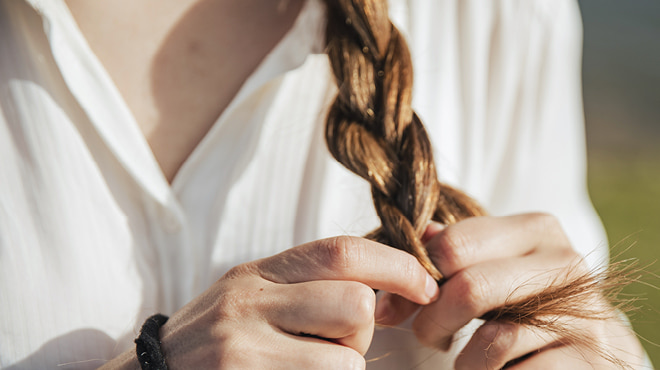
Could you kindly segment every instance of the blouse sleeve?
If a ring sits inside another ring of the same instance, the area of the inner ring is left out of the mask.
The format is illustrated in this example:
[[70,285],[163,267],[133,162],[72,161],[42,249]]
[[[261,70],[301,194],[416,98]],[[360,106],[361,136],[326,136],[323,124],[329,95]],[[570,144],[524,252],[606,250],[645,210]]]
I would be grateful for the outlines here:
[[550,213],[558,217],[575,248],[586,257],[592,267],[607,263],[607,240],[600,221],[591,204],[586,187],[586,156],[581,87],[582,30],[578,4],[575,0],[540,1],[486,0],[443,1],[429,0],[410,0],[407,14],[395,16],[409,40],[415,66],[415,107],[424,120],[436,150],[435,154],[441,179],[466,191],[483,204],[491,214],[498,215],[538,211]]
[[586,148],[581,82],[582,31],[577,0],[546,2],[545,9],[538,9],[540,23],[545,25],[546,34],[538,38],[538,44],[530,47],[527,65],[524,69],[520,87],[519,102],[521,114],[517,126],[521,127],[524,134],[519,136],[512,133],[512,147],[517,149],[502,166],[497,183],[502,184],[492,192],[486,203],[493,213],[502,214],[540,210],[557,216],[576,249],[586,257],[592,267],[607,263],[607,240],[599,219],[594,210],[589,198],[586,181]]
[[[390,0],[393,20],[407,38],[411,50],[415,72],[414,107],[423,120],[433,143],[435,159],[441,180],[462,189],[475,198],[492,214],[501,215],[525,212],[546,212],[557,216],[574,246],[593,267],[607,264],[608,255],[607,240],[601,223],[591,204],[586,187],[586,152],[581,84],[582,26],[577,0]],[[387,355],[387,361],[374,363],[378,369],[402,368],[408,360],[420,369],[451,369],[455,358],[481,322],[475,320],[454,336],[456,342],[450,352],[414,351],[374,351],[374,355]],[[406,330],[389,333],[384,329],[385,334],[376,333],[373,348],[406,348],[406,343],[414,343],[415,337]],[[652,368],[647,358],[647,368]]]

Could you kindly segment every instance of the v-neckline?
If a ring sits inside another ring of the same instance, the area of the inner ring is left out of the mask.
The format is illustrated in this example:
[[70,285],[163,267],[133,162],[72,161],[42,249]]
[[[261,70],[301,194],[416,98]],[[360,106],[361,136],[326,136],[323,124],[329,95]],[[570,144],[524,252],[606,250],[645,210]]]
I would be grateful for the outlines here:
[[208,131],[180,166],[172,181],[168,182],[134,116],[107,71],[88,45],[73,16],[63,0],[46,3],[31,0],[31,4],[41,13],[45,20],[44,25],[55,60],[69,89],[87,115],[92,124],[122,165],[142,187],[163,205],[176,203],[176,192],[184,186],[186,177],[191,165],[201,157],[210,140],[228,120],[234,110],[260,87],[276,77],[301,66],[309,54],[322,52],[323,31],[319,24],[324,24],[325,10],[320,0],[306,0],[292,26],[247,79]]

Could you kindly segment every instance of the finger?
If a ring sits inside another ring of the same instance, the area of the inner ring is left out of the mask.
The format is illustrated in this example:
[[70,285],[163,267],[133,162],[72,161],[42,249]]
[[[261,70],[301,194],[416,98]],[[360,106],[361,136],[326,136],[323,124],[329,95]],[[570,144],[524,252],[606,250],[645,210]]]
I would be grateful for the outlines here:
[[538,329],[519,325],[490,322],[481,326],[475,333],[456,359],[455,368],[459,370],[468,369],[501,369],[508,363],[547,346],[557,341],[553,335]]
[[449,226],[434,235],[426,244],[430,256],[438,268],[445,276],[449,277],[464,268],[494,259],[522,256],[538,251],[563,249],[571,250],[570,244],[559,223],[554,217],[544,214],[527,214],[503,217],[481,217],[471,218]]
[[[419,309],[419,305],[404,298],[398,295],[382,291],[377,300],[375,316],[376,324],[383,326],[394,326],[398,325],[407,319]],[[436,222],[430,222],[420,240],[425,243],[443,230],[446,226]]]
[[430,240],[435,236],[446,228],[446,225],[441,224],[437,222],[430,222],[421,238],[422,243],[426,243]]
[[294,351],[289,350],[292,357],[287,367],[285,363],[281,363],[286,366],[282,369],[292,369],[291,363],[302,356],[305,362],[301,364],[300,369],[321,369],[325,370],[348,369],[366,369],[366,361],[363,355],[347,347],[339,345],[333,345],[330,347],[325,343],[315,343],[314,339],[307,339],[303,338],[297,340],[299,344],[302,340],[307,344],[302,346],[297,346]]
[[451,336],[459,329],[471,321],[507,303],[532,296],[552,285],[562,283],[555,277],[560,275],[559,271],[564,271],[567,265],[566,256],[560,253],[538,253],[532,256],[495,260],[479,264],[460,271],[450,278],[442,285],[439,297],[435,302],[423,307],[413,323],[413,328],[419,340],[426,345],[446,350],[451,342]]
[[523,360],[505,368],[508,370],[526,370],[541,369],[548,370],[583,369],[587,370],[600,369],[621,369],[628,366],[616,363],[616,359],[609,361],[602,357],[598,356],[591,350],[582,347],[576,346],[557,345],[532,354]]
[[293,335],[314,336],[331,339],[335,342],[351,348],[361,354],[365,354],[371,342],[374,326],[375,293],[372,289],[361,283],[346,281],[315,281],[295,284],[277,285],[273,288],[272,295],[276,301],[265,314],[269,322],[284,331]]
[[313,242],[288,250],[273,257],[257,261],[255,266],[262,277],[273,282],[288,284],[318,280],[348,280],[360,282],[373,288],[398,294],[416,303],[426,304],[432,301],[438,295],[438,287],[435,281],[413,256],[405,252],[362,238],[342,236]]
[[[363,356],[351,348],[316,338],[294,336],[283,333],[276,333],[277,337],[265,336],[262,343],[254,343],[254,347],[242,353],[246,358],[242,362],[230,368],[245,369],[280,369],[284,370],[293,369],[319,369],[323,370],[348,369],[366,369],[366,362]],[[267,359],[268,363],[257,363],[251,362],[258,359]],[[266,352],[260,354],[256,351]],[[285,334],[286,338],[280,336]]]
[[419,309],[419,305],[408,300],[398,295],[384,292],[377,301],[375,316],[376,324],[383,326],[395,326],[400,324],[413,314]]
[[[555,364],[562,364],[561,369],[621,369],[625,368],[636,369],[649,369],[644,352],[633,331],[623,322],[617,319],[606,321],[581,320],[570,324],[579,324],[574,327],[571,334],[562,340],[558,341],[553,345],[547,346],[520,361],[514,362],[506,369],[536,369],[541,368],[556,369]],[[574,338],[576,329],[582,338]]]

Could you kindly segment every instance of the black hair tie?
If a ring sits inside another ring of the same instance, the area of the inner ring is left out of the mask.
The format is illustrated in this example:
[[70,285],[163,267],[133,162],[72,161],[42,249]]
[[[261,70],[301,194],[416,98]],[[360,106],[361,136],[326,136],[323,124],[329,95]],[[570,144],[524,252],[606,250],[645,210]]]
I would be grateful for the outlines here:
[[161,342],[159,336],[159,328],[166,323],[168,319],[167,316],[160,314],[155,314],[146,320],[141,329],[140,334],[135,340],[137,357],[142,370],[168,370],[165,360],[165,357],[161,349]]

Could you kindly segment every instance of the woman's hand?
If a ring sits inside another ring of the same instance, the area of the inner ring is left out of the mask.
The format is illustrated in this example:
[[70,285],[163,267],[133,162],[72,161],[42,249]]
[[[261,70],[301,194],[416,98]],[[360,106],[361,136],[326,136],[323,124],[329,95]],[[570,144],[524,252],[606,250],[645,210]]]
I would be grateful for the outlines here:
[[[446,278],[437,300],[421,309],[413,322],[413,330],[422,344],[446,351],[452,343],[454,333],[473,319],[478,318],[510,301],[535,295],[550,285],[562,283],[588,271],[579,255],[574,251],[556,219],[545,214],[527,214],[508,217],[486,217],[469,219],[447,227],[437,224],[430,225],[423,238],[433,260]],[[456,360],[456,369],[498,369],[503,367],[519,369],[559,368],[566,369],[621,368],[620,364],[616,364],[602,357],[603,352],[595,351],[587,345],[566,343],[565,338],[536,328],[492,321],[484,324],[474,335]],[[595,339],[593,343],[609,354],[633,367],[643,363],[641,347],[630,329],[616,318],[605,320],[578,320],[567,317],[557,317],[558,322],[566,322],[566,326]],[[396,295],[387,294],[378,303],[376,314],[377,324],[396,325],[414,313],[420,306]],[[595,305],[603,305],[607,311],[607,303],[596,293],[587,310],[593,310]]]
[[[163,352],[170,369],[188,368],[241,369],[365,369],[364,354],[370,345],[373,333],[375,301],[374,289],[382,289],[394,293],[418,304],[427,304],[437,297],[439,291],[436,283],[413,257],[401,251],[360,238],[338,237],[305,244],[272,257],[241,265],[231,270],[204,293],[173,315],[160,331]],[[134,364],[134,350],[124,355],[124,363]]]

